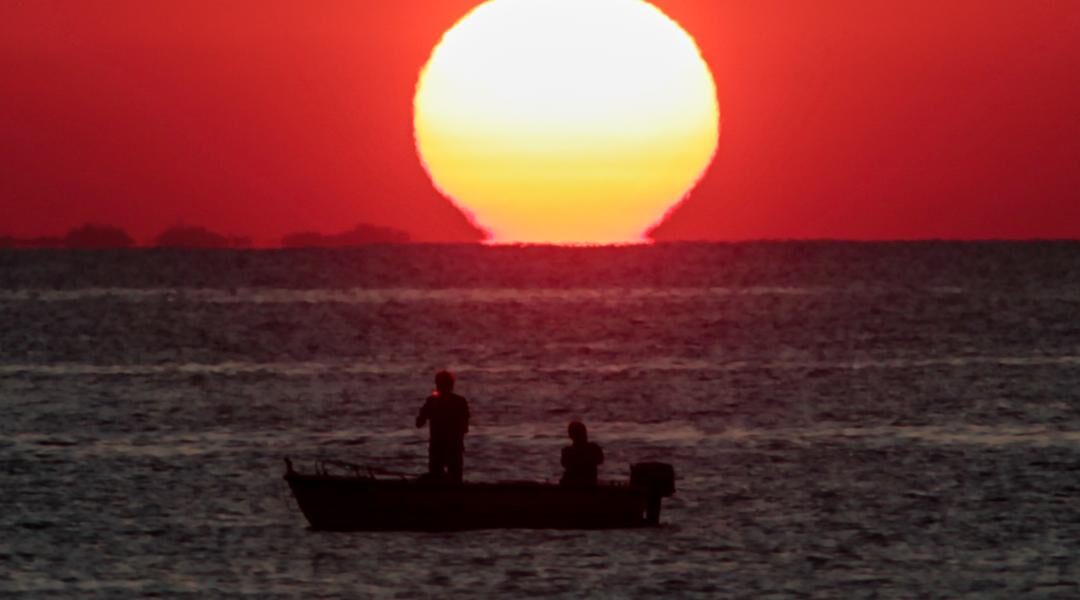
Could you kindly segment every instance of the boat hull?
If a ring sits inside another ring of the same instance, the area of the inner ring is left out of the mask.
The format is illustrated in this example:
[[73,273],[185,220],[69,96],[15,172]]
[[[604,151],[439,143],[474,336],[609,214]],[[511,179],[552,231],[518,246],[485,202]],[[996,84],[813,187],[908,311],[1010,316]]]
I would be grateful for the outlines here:
[[655,523],[659,510],[659,497],[653,497],[643,489],[625,484],[603,484],[580,488],[533,482],[461,483],[415,480],[398,480],[316,474],[310,475],[290,471],[284,476],[312,529],[335,531],[380,531],[411,530],[430,531],[499,528],[595,529],[640,527]]

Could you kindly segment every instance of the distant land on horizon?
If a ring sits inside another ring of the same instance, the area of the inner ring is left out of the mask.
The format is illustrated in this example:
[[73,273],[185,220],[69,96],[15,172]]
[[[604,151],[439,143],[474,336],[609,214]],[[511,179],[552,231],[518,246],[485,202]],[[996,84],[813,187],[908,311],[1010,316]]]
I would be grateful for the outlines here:
[[[183,225],[172,226],[144,244],[140,244],[125,230],[116,226],[99,224],[85,224],[58,236],[43,236],[24,238],[0,234],[0,249],[122,249],[126,248],[221,249],[255,249],[346,248],[380,244],[408,244],[425,242],[412,239],[408,232],[390,227],[368,224],[359,224],[344,232],[328,233],[305,231],[287,234],[270,243],[260,243],[247,236],[223,234],[201,226]],[[1079,238],[935,238],[887,239],[803,238],[744,240],[684,240],[674,241],[654,238],[649,236],[654,243],[692,243],[820,242],[879,243],[968,242],[1080,242]]]
[[345,232],[334,234],[325,234],[317,232],[305,232],[290,234],[283,237],[281,241],[281,247],[292,248],[316,247],[323,248],[335,248],[387,243],[394,244],[408,243],[412,241],[409,234],[401,230],[367,224],[361,224]]
[[26,238],[4,235],[0,235],[0,248],[115,249],[140,247],[149,248],[204,249],[283,248],[342,248],[376,244],[393,244],[408,243],[412,241],[406,232],[396,229],[368,224],[360,224],[346,231],[338,233],[300,232],[285,235],[275,244],[257,244],[250,237],[223,234],[204,227],[187,225],[177,225],[167,229],[145,244],[140,244],[125,230],[116,226],[100,224],[86,224],[71,230],[61,236],[43,236]]

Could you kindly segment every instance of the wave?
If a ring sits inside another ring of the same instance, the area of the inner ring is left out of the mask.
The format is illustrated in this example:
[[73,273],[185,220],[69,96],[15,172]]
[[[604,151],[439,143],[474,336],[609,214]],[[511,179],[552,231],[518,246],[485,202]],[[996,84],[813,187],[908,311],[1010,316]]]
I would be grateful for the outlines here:
[[[865,445],[924,444],[936,446],[966,446],[999,447],[1015,445],[1045,447],[1080,447],[1080,431],[1055,429],[1042,426],[986,426],[957,423],[940,426],[849,426],[815,425],[781,428],[735,428],[709,432],[689,422],[647,423],[611,422],[593,425],[594,437],[612,445],[698,448],[760,445],[764,451],[776,451],[775,442],[800,445],[821,444]],[[41,453],[90,455],[189,456],[224,453],[255,447],[270,450],[296,445],[296,431],[278,431],[236,433],[211,431],[155,435],[152,443],[147,443],[144,434],[121,434],[101,438],[28,433],[0,435],[0,444]],[[359,436],[363,445],[373,449],[423,445],[427,433],[413,428],[358,432],[355,428],[310,432],[308,441],[321,448],[355,445]],[[550,424],[524,423],[515,425],[493,425],[478,427],[468,435],[473,447],[482,447],[487,442],[542,449],[557,446],[564,440],[561,430],[552,430]]]
[[[1080,355],[1032,356],[949,356],[914,359],[901,358],[874,360],[800,361],[761,361],[751,360],[722,363],[668,357],[634,362],[609,363],[577,361],[545,367],[522,363],[504,363],[492,365],[457,364],[450,367],[458,373],[529,373],[534,374],[557,373],[587,373],[608,374],[624,372],[680,371],[691,372],[722,372],[756,370],[825,370],[916,369],[943,367],[986,366],[1045,366],[1080,367]],[[334,374],[413,374],[427,371],[429,364],[417,362],[361,362],[355,361],[263,362],[227,361],[218,363],[103,364],[83,363],[56,363],[46,364],[18,363],[0,364],[0,376],[28,375],[51,376],[78,376],[125,375],[129,376],[211,374],[226,375],[261,374],[283,377]]]
[[692,300],[713,297],[738,296],[799,296],[835,293],[838,289],[825,287],[795,287],[754,286],[746,287],[664,288],[659,287],[595,288],[362,288],[336,289],[240,288],[230,289],[202,288],[123,288],[29,289],[0,290],[0,302],[66,302],[100,299],[134,302],[176,301],[213,304],[238,304],[338,303],[361,304],[396,302],[464,302],[471,303],[553,301],[593,301],[616,302],[647,300]]

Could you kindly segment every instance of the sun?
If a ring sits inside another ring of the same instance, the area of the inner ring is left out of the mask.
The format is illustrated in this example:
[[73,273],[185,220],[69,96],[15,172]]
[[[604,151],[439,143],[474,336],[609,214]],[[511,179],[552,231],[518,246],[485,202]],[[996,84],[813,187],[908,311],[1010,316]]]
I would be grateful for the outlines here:
[[446,32],[420,74],[414,101],[414,129],[419,156],[435,185],[499,243],[602,244],[643,242],[646,231],[682,200],[707,169],[717,148],[720,118],[714,80],[692,37],[658,8],[642,0],[490,0],[476,8]]

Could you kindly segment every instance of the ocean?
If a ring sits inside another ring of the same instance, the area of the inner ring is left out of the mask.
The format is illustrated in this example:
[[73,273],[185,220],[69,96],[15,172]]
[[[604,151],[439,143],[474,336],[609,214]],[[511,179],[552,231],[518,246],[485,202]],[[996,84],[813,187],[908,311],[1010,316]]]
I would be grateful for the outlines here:
[[[1077,598],[1080,583],[1080,243],[892,243],[780,242],[579,248],[406,245],[337,250],[183,251],[0,251],[0,595],[25,598],[236,597],[267,598],[461,597],[912,598]],[[310,531],[282,479],[286,455],[303,471],[324,457],[415,473],[425,470],[427,434],[412,423],[440,368],[452,369],[473,413],[464,462],[466,480],[558,480],[567,421],[581,419],[606,452],[601,479],[627,479],[630,463],[656,459],[674,465],[678,478],[657,529],[603,531],[494,530],[452,533],[326,533]]]

